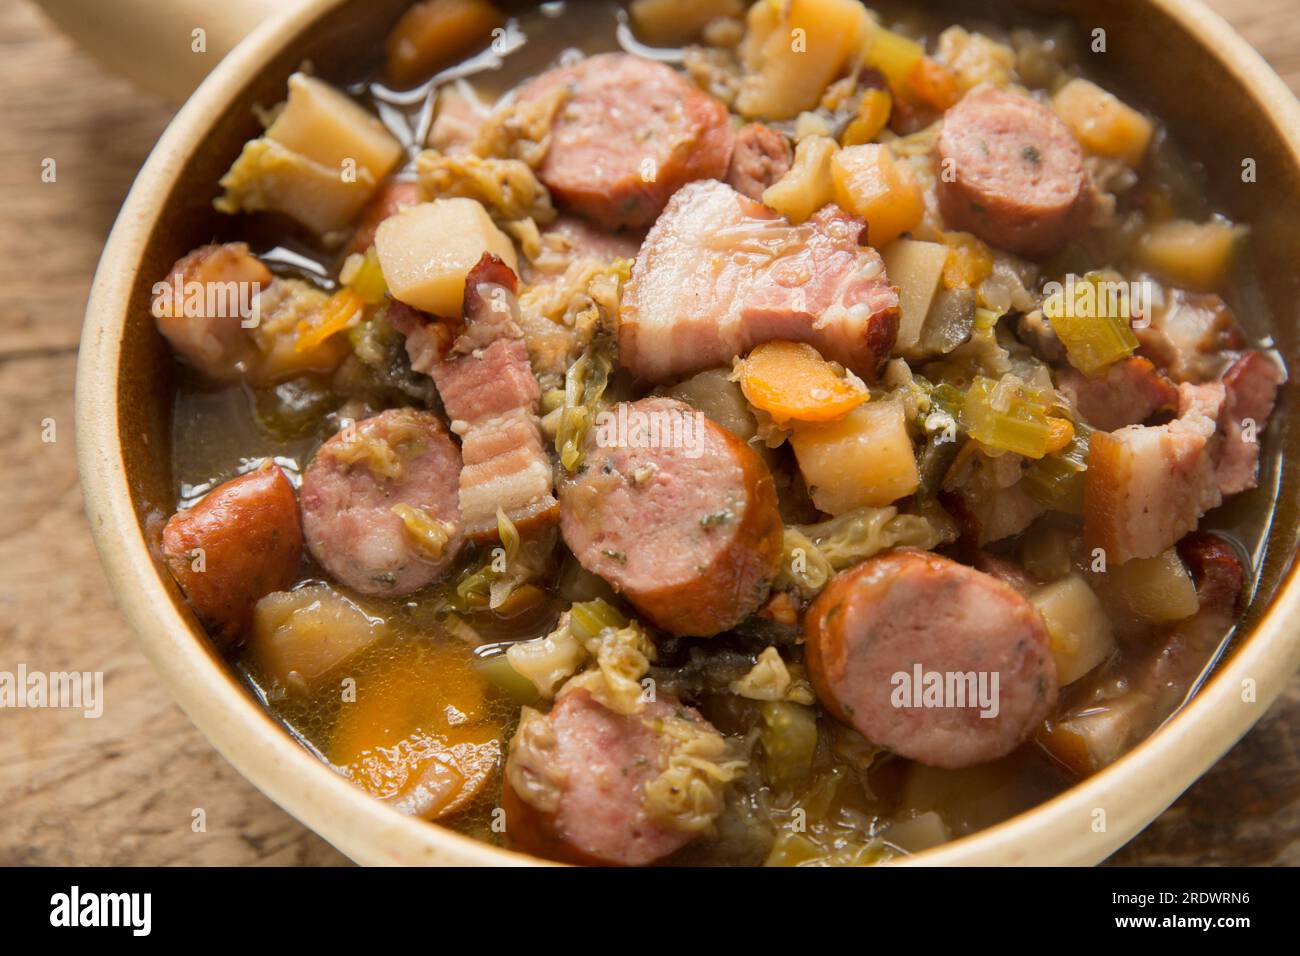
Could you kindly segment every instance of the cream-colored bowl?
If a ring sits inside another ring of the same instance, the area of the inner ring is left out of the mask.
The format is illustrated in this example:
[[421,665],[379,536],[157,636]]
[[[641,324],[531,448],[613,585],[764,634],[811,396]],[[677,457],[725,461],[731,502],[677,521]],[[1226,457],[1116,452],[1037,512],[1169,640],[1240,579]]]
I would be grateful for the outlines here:
[[[212,235],[214,184],[257,127],[250,106],[279,100],[288,74],[307,58],[325,78],[355,67],[358,51],[377,50],[404,0],[305,0],[250,33],[198,88],[163,135],[126,200],[97,272],[82,336],[76,395],[79,460],[88,517],[117,599],[173,696],[223,755],[268,796],[359,863],[511,865],[533,860],[397,813],[353,787],[297,744],[248,692],[205,638],[154,551],[159,527],[175,502],[168,455],[172,365],[149,315],[149,289],[176,258]],[[1189,0],[1010,0],[979,5],[1009,23],[1038,15],[1071,19],[1087,34],[1104,29],[1108,50],[1101,71],[1120,91],[1168,120],[1180,142],[1206,164],[1219,202],[1251,225],[1271,322],[1248,314],[1252,333],[1271,333],[1288,359],[1296,355],[1300,208],[1300,108],[1289,91],[1249,46],[1200,3]],[[1285,446],[1278,475],[1280,498],[1258,587],[1232,652],[1194,699],[1150,739],[1112,766],[1037,808],[989,829],[912,858],[926,864],[1091,864],[1103,860],[1152,820],[1259,719],[1300,663],[1300,581],[1289,571],[1295,549],[1300,454],[1294,429],[1295,389],[1287,389],[1268,442]],[[213,5],[178,0],[170,18],[164,5],[121,0],[113,21],[92,23],[102,57],[164,85],[199,72],[176,46],[214,16]],[[227,18],[205,33],[217,45],[243,28]],[[258,8],[258,0],[241,0],[222,9],[230,15]],[[1259,181],[1242,183],[1244,159],[1255,159]]]

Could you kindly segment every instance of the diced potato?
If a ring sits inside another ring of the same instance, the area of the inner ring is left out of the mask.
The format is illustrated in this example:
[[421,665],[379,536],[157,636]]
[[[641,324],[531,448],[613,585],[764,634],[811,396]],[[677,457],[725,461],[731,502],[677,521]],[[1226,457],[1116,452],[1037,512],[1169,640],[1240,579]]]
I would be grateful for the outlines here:
[[375,116],[340,91],[321,80],[296,72],[288,80],[288,99],[265,134],[267,138],[316,163],[340,172],[346,160],[353,160],[358,168],[367,170],[377,183],[390,172],[402,157],[402,146]]
[[288,215],[319,235],[344,229],[365,203],[378,184],[368,170],[358,169],[355,179],[349,183],[342,178],[340,169],[322,166],[266,138],[259,138],[248,142],[235,162],[219,183],[225,192],[213,202],[216,210],[229,214],[241,212],[279,212]]
[[1126,612],[1139,620],[1153,624],[1169,623],[1185,619],[1196,613],[1199,605],[1194,581],[1173,547],[1152,558],[1130,560],[1117,567],[1110,568],[1105,578],[1105,594]]
[[386,40],[386,71],[388,80],[398,88],[412,86],[432,76],[436,71],[487,43],[494,28],[504,25],[506,17],[488,0],[424,0],[409,9],[396,24]]
[[1042,587],[1029,598],[1041,613],[1050,636],[1052,653],[1056,663],[1058,678],[1061,687],[1072,683],[1106,660],[1114,650],[1115,642],[1110,622],[1102,605],[1085,580],[1077,575],[1071,575]]
[[1054,96],[1052,102],[1053,109],[1070,128],[1086,150],[1096,154],[1120,159],[1133,168],[1140,164],[1150,143],[1154,129],[1152,122],[1141,113],[1125,104],[1111,93],[1085,79],[1076,78],[1064,85]]
[[397,165],[402,155],[402,145],[366,110],[324,82],[300,73],[290,77],[288,99],[263,137],[249,141],[220,183],[225,192],[213,205],[224,213],[272,211],[285,213],[321,235],[345,228],[361,209],[384,177]]
[[921,334],[948,261],[949,249],[944,244],[905,239],[898,239],[881,249],[888,278],[899,289],[900,315],[895,348],[898,353],[907,355],[918,347]]
[[834,192],[831,173],[832,160],[837,151],[836,142],[828,137],[813,135],[802,139],[796,147],[794,160],[791,167],[782,178],[765,190],[762,196],[762,202],[798,225],[819,209],[834,199]]
[[395,298],[415,308],[441,316],[455,316],[461,313],[466,276],[486,251],[496,254],[513,270],[519,270],[515,250],[509,239],[496,226],[480,202],[467,198],[448,198],[407,208],[384,221],[376,231],[375,246],[388,288]]
[[919,478],[912,444],[906,429],[905,413],[900,401],[867,402],[836,422],[797,426],[790,440],[814,504],[823,512],[839,515],[863,506],[884,506],[913,493],[918,486]]
[[1115,761],[1150,726],[1152,701],[1146,694],[1128,693],[1057,722],[1053,722],[1037,737],[1038,741],[1052,756],[1079,776],[1086,777]]
[[388,635],[389,629],[384,619],[368,614],[364,609],[329,586],[321,584],[304,587],[292,592],[274,592],[263,597],[255,607],[252,633],[248,650],[258,667],[291,693],[309,692],[341,665]]
[[1175,220],[1154,225],[1137,241],[1136,254],[1139,261],[1163,277],[1195,291],[1212,291],[1221,287],[1228,274],[1239,241],[1245,236],[1247,229],[1220,219],[1200,224],[1184,220]]
[[705,26],[712,20],[722,18],[740,19],[745,13],[745,6],[742,0],[632,0],[629,11],[633,27],[641,39],[653,45],[666,46],[679,46],[698,40]]
[[831,161],[835,200],[842,207],[867,221],[867,240],[878,249],[917,227],[924,213],[924,199],[920,185],[910,167],[896,161],[892,152],[886,145],[864,144],[846,148],[835,154]]
[[740,52],[746,71],[735,105],[745,118],[788,119],[817,106],[826,87],[841,73],[851,56],[861,49],[873,26],[865,7],[857,0],[760,0],[750,8],[747,18],[748,29]]

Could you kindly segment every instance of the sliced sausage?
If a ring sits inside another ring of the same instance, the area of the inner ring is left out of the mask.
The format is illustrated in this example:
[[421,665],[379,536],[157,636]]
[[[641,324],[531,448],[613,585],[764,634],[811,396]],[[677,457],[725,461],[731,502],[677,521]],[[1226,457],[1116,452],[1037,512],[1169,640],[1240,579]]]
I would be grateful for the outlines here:
[[[1031,735],[1056,702],[1058,683],[1047,631],[1038,611],[1015,589],[991,575],[926,552],[900,548],[868,560],[838,575],[810,606],[805,621],[807,667],[815,692],[828,711],[875,743],[921,763],[942,768],[958,768],[989,761],[1008,754]],[[923,694],[934,673],[954,692],[927,701]],[[984,707],[977,701],[981,675],[987,692]],[[955,692],[960,683],[967,691],[964,707]]]
[[751,123],[738,130],[726,182],[739,192],[756,201],[761,201],[763,192],[786,174],[793,163],[793,152],[789,140],[780,132],[760,123]]
[[1093,191],[1079,144],[1062,121],[1048,107],[1020,94],[987,87],[974,90],[945,115],[938,141],[938,196],[942,214],[950,227],[971,232],[994,246],[1029,258],[1045,258],[1058,251],[1089,222]]
[[527,711],[511,744],[506,766],[502,801],[510,843],[520,850],[560,861],[591,865],[641,866],[660,860],[689,843],[696,834],[672,827],[654,818],[647,807],[645,788],[661,771],[662,759],[674,740],[656,729],[656,722],[679,717],[713,731],[696,711],[666,697],[646,705],[639,714],[621,715],[602,706],[583,688],[562,694],[548,715]]
[[152,311],[158,328],[175,352],[206,376],[218,380],[234,379],[245,372],[254,355],[253,341],[243,320],[252,318],[253,299],[272,284],[273,276],[269,269],[251,254],[245,243],[201,246],[178,260],[167,277],[154,288]]
[[538,173],[544,184],[567,207],[609,228],[646,226],[654,221],[670,197],[681,185],[699,179],[722,179],[726,174],[734,145],[727,107],[664,64],[621,53],[594,55],[574,65],[551,70],[530,81],[518,94],[523,102],[551,94],[559,86],[567,91],[551,128],[549,148]]
[[584,568],[606,579],[652,623],[675,634],[709,636],[731,628],[757,610],[767,596],[781,558],[783,534],[773,479],[760,457],[749,446],[684,403],[672,399],[653,397],[611,408],[588,434],[583,468],[561,488],[561,530],[567,545]]
[[[301,492],[304,531],[310,553],[334,579],[362,593],[402,596],[436,581],[453,563],[465,536],[458,501],[461,454],[439,419],[429,412],[395,408],[348,427],[322,445],[303,477]],[[426,536],[417,533],[421,526],[431,532]]]
[[289,587],[298,575],[304,541],[293,487],[278,467],[269,461],[259,469],[218,486],[193,507],[176,513],[166,524],[162,537],[165,563],[196,612],[215,638],[232,642],[240,638],[250,625],[254,604],[265,595]]

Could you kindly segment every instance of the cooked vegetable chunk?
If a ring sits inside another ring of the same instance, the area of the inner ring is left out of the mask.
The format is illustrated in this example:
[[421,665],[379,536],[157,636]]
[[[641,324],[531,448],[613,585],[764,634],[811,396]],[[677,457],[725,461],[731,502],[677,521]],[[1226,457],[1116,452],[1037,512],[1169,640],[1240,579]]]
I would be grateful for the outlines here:
[[372,114],[323,81],[297,72],[288,79],[289,96],[262,137],[249,142],[221,183],[226,192],[213,203],[219,211],[228,213],[269,210],[286,213],[321,235],[345,228],[401,158],[402,147]]
[[391,629],[387,622],[327,584],[314,584],[291,591],[275,591],[260,599],[255,607],[249,651],[259,667],[281,687],[300,695],[316,690],[322,678],[338,672],[339,667],[390,634]]
[[467,807],[487,786],[500,760],[502,728],[486,705],[483,689],[464,649],[443,642],[431,643],[428,639],[403,646],[378,666],[358,672],[356,702],[345,702],[328,747],[328,758],[344,775],[400,812],[429,819],[444,817]]
[[899,402],[883,401],[864,404],[834,423],[799,425],[790,440],[812,499],[820,510],[838,516],[861,506],[884,506],[913,493],[918,486],[919,478],[912,444],[907,432],[904,412]]
[[1151,121],[1113,95],[1087,80],[1075,77],[1055,93],[1052,102],[1053,109],[1066,122],[1085,149],[1097,154],[1121,159],[1130,166],[1139,166],[1155,131]]
[[509,239],[499,230],[481,204],[470,198],[447,198],[406,208],[382,222],[376,231],[375,245],[387,284],[394,298],[423,311],[446,317],[459,316],[464,298],[466,276],[486,252],[498,256],[515,272],[518,266],[515,250]]
[[493,29],[504,25],[505,17],[489,0],[423,0],[407,10],[388,36],[385,46],[387,78],[397,88],[414,86],[457,58],[487,44]]
[[748,29],[741,52],[746,71],[735,106],[744,117],[777,120],[789,119],[817,105],[824,91],[862,44],[873,27],[866,10],[857,0],[789,0],[783,3],[762,2],[751,5],[747,18]]
[[836,202],[851,213],[867,221],[867,239],[874,247],[881,248],[919,225],[924,212],[924,200],[920,185],[909,167],[896,161],[892,152],[887,146],[875,144],[846,147],[834,155],[830,164]]

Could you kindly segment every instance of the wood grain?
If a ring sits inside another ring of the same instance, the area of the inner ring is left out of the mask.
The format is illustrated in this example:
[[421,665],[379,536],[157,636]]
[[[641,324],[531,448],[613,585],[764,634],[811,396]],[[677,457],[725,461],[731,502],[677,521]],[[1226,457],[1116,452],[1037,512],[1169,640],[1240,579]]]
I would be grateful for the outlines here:
[[[347,860],[272,804],[225,763],[166,696],[114,606],[87,531],[77,485],[72,427],[74,365],[83,310],[100,249],[136,171],[169,118],[170,110],[100,70],[23,0],[0,0],[0,269],[0,669],[104,671],[106,705],[99,720],[60,710],[0,710],[0,864],[266,864],[337,865]],[[1300,864],[1300,685],[1298,678],[1258,727],[1153,825],[1114,858],[1124,864]],[[1211,0],[1216,7],[1300,90],[1300,19],[1294,18],[1295,0]],[[58,165],[55,183],[41,182],[41,163],[49,157]],[[194,832],[196,809],[204,810],[206,830]],[[42,442],[42,430],[53,420],[56,441]]]

